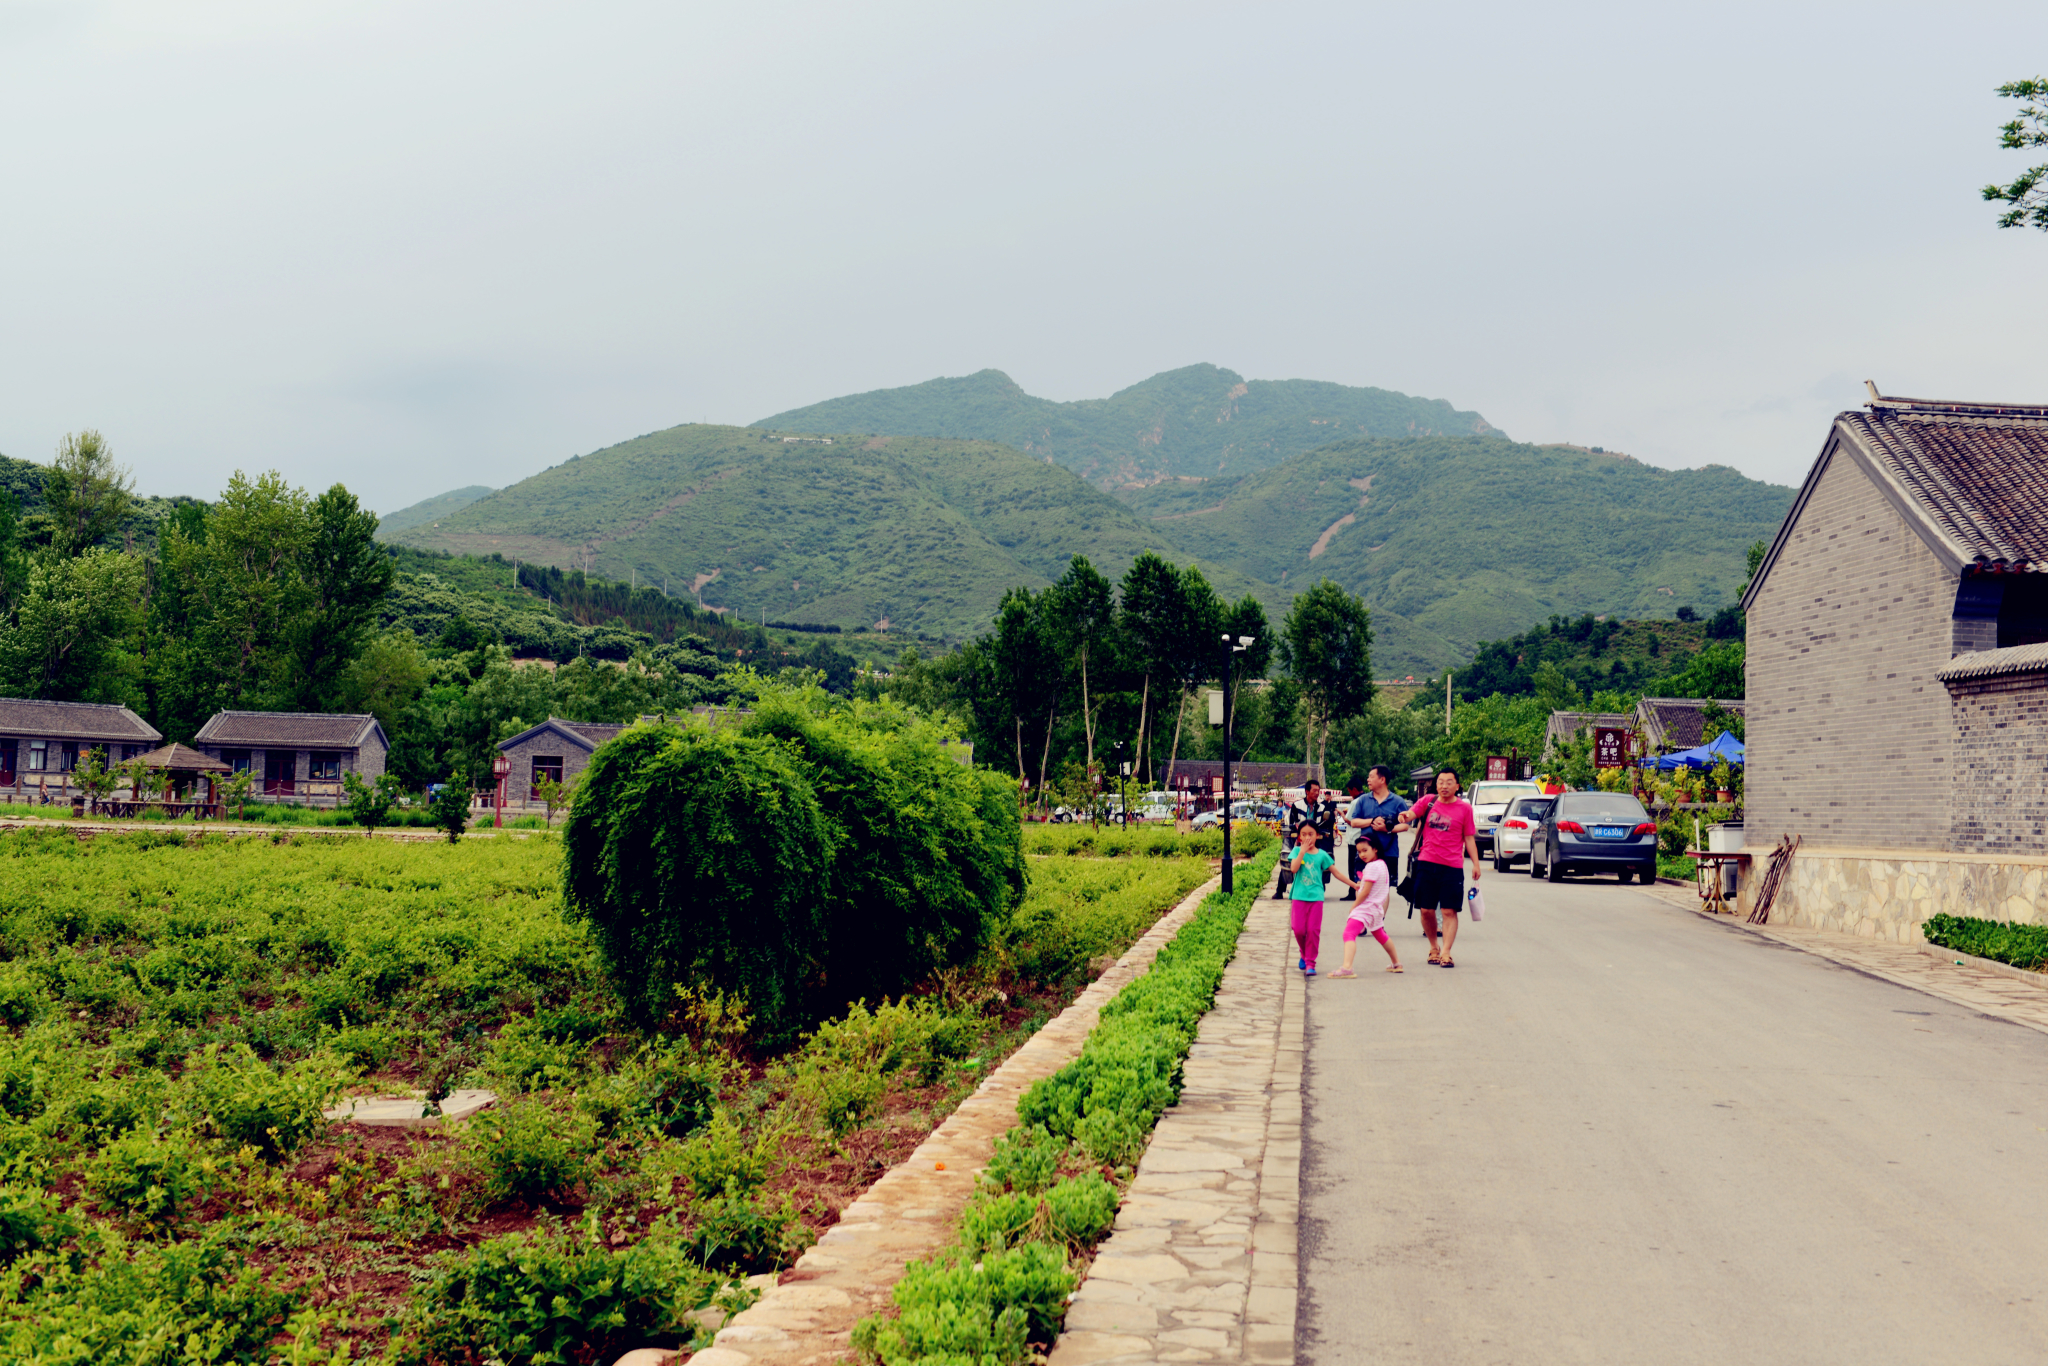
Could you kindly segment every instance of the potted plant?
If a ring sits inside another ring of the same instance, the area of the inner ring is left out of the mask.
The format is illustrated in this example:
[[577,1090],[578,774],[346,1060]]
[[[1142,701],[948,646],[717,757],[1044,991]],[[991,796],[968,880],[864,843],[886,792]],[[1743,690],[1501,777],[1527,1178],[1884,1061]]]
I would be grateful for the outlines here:
[[1734,795],[1732,789],[1733,781],[1731,767],[1727,759],[1723,756],[1715,765],[1712,771],[1712,776],[1716,792],[1716,801],[1725,804],[1732,803]]

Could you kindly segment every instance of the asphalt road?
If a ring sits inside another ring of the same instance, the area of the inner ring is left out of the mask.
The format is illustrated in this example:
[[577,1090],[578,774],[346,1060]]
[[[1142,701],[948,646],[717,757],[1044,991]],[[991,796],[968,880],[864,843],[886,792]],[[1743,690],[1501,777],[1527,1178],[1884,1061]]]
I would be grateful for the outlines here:
[[[1397,897],[1389,921],[1408,972],[1389,976],[1378,945],[1361,940],[1356,981],[1317,977],[1309,991],[1298,1359],[1319,1366],[1355,1363],[2040,1362],[2048,1359],[2048,1038],[1681,911],[1609,877],[1554,886],[1487,868],[1488,919],[1462,931],[1455,969],[1430,968],[1419,926]],[[1338,965],[1345,903],[1327,903],[1323,973]]]

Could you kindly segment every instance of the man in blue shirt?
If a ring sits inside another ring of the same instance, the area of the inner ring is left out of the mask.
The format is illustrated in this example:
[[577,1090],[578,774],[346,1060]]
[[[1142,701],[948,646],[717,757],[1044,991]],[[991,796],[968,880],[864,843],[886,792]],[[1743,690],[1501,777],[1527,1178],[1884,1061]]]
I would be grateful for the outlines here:
[[1361,832],[1354,846],[1354,863],[1362,862],[1365,851],[1357,846],[1368,842],[1388,864],[1390,874],[1398,869],[1398,836],[1395,827],[1398,816],[1410,809],[1411,803],[1390,790],[1389,781],[1393,773],[1385,764],[1372,766],[1368,776],[1368,789],[1353,802],[1348,813],[1348,824]]

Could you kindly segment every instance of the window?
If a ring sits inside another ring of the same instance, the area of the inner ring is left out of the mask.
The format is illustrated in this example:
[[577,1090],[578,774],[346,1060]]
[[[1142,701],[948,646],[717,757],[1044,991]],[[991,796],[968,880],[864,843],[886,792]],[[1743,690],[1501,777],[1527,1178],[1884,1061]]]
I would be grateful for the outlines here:
[[13,783],[17,761],[18,742],[13,740],[0,740],[0,783]]
[[341,754],[333,752],[311,752],[309,756],[308,777],[310,781],[339,781],[341,774]]
[[251,770],[251,750],[222,750],[219,755],[221,761],[230,765],[231,771],[237,773],[247,772]]
[[61,767],[59,771],[68,773],[74,770],[77,765],[79,746],[78,742],[63,742],[61,749]]
[[37,740],[29,742],[26,771],[41,772],[46,770],[48,754],[46,741]]
[[561,783],[563,773],[563,760],[561,756],[533,756],[532,767],[530,801],[541,801],[540,785],[544,780]]

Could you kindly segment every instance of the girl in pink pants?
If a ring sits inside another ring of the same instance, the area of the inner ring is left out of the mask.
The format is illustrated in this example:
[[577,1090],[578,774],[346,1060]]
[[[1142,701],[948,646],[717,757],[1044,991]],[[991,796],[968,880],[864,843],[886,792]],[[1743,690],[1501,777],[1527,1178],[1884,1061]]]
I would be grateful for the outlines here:
[[1382,859],[1374,857],[1360,872],[1356,885],[1359,894],[1343,930],[1344,953],[1342,966],[1330,975],[1335,978],[1356,977],[1353,967],[1359,935],[1368,933],[1382,946],[1391,961],[1386,972],[1399,973],[1403,970],[1385,925],[1385,915],[1391,892],[1390,871]]
[[1299,967],[1307,976],[1315,976],[1324,908],[1324,881],[1326,874],[1349,886],[1356,886],[1336,864],[1332,855],[1317,848],[1319,834],[1312,825],[1304,824],[1297,831],[1298,845],[1291,863],[1292,877],[1290,896],[1291,927],[1301,951]]

